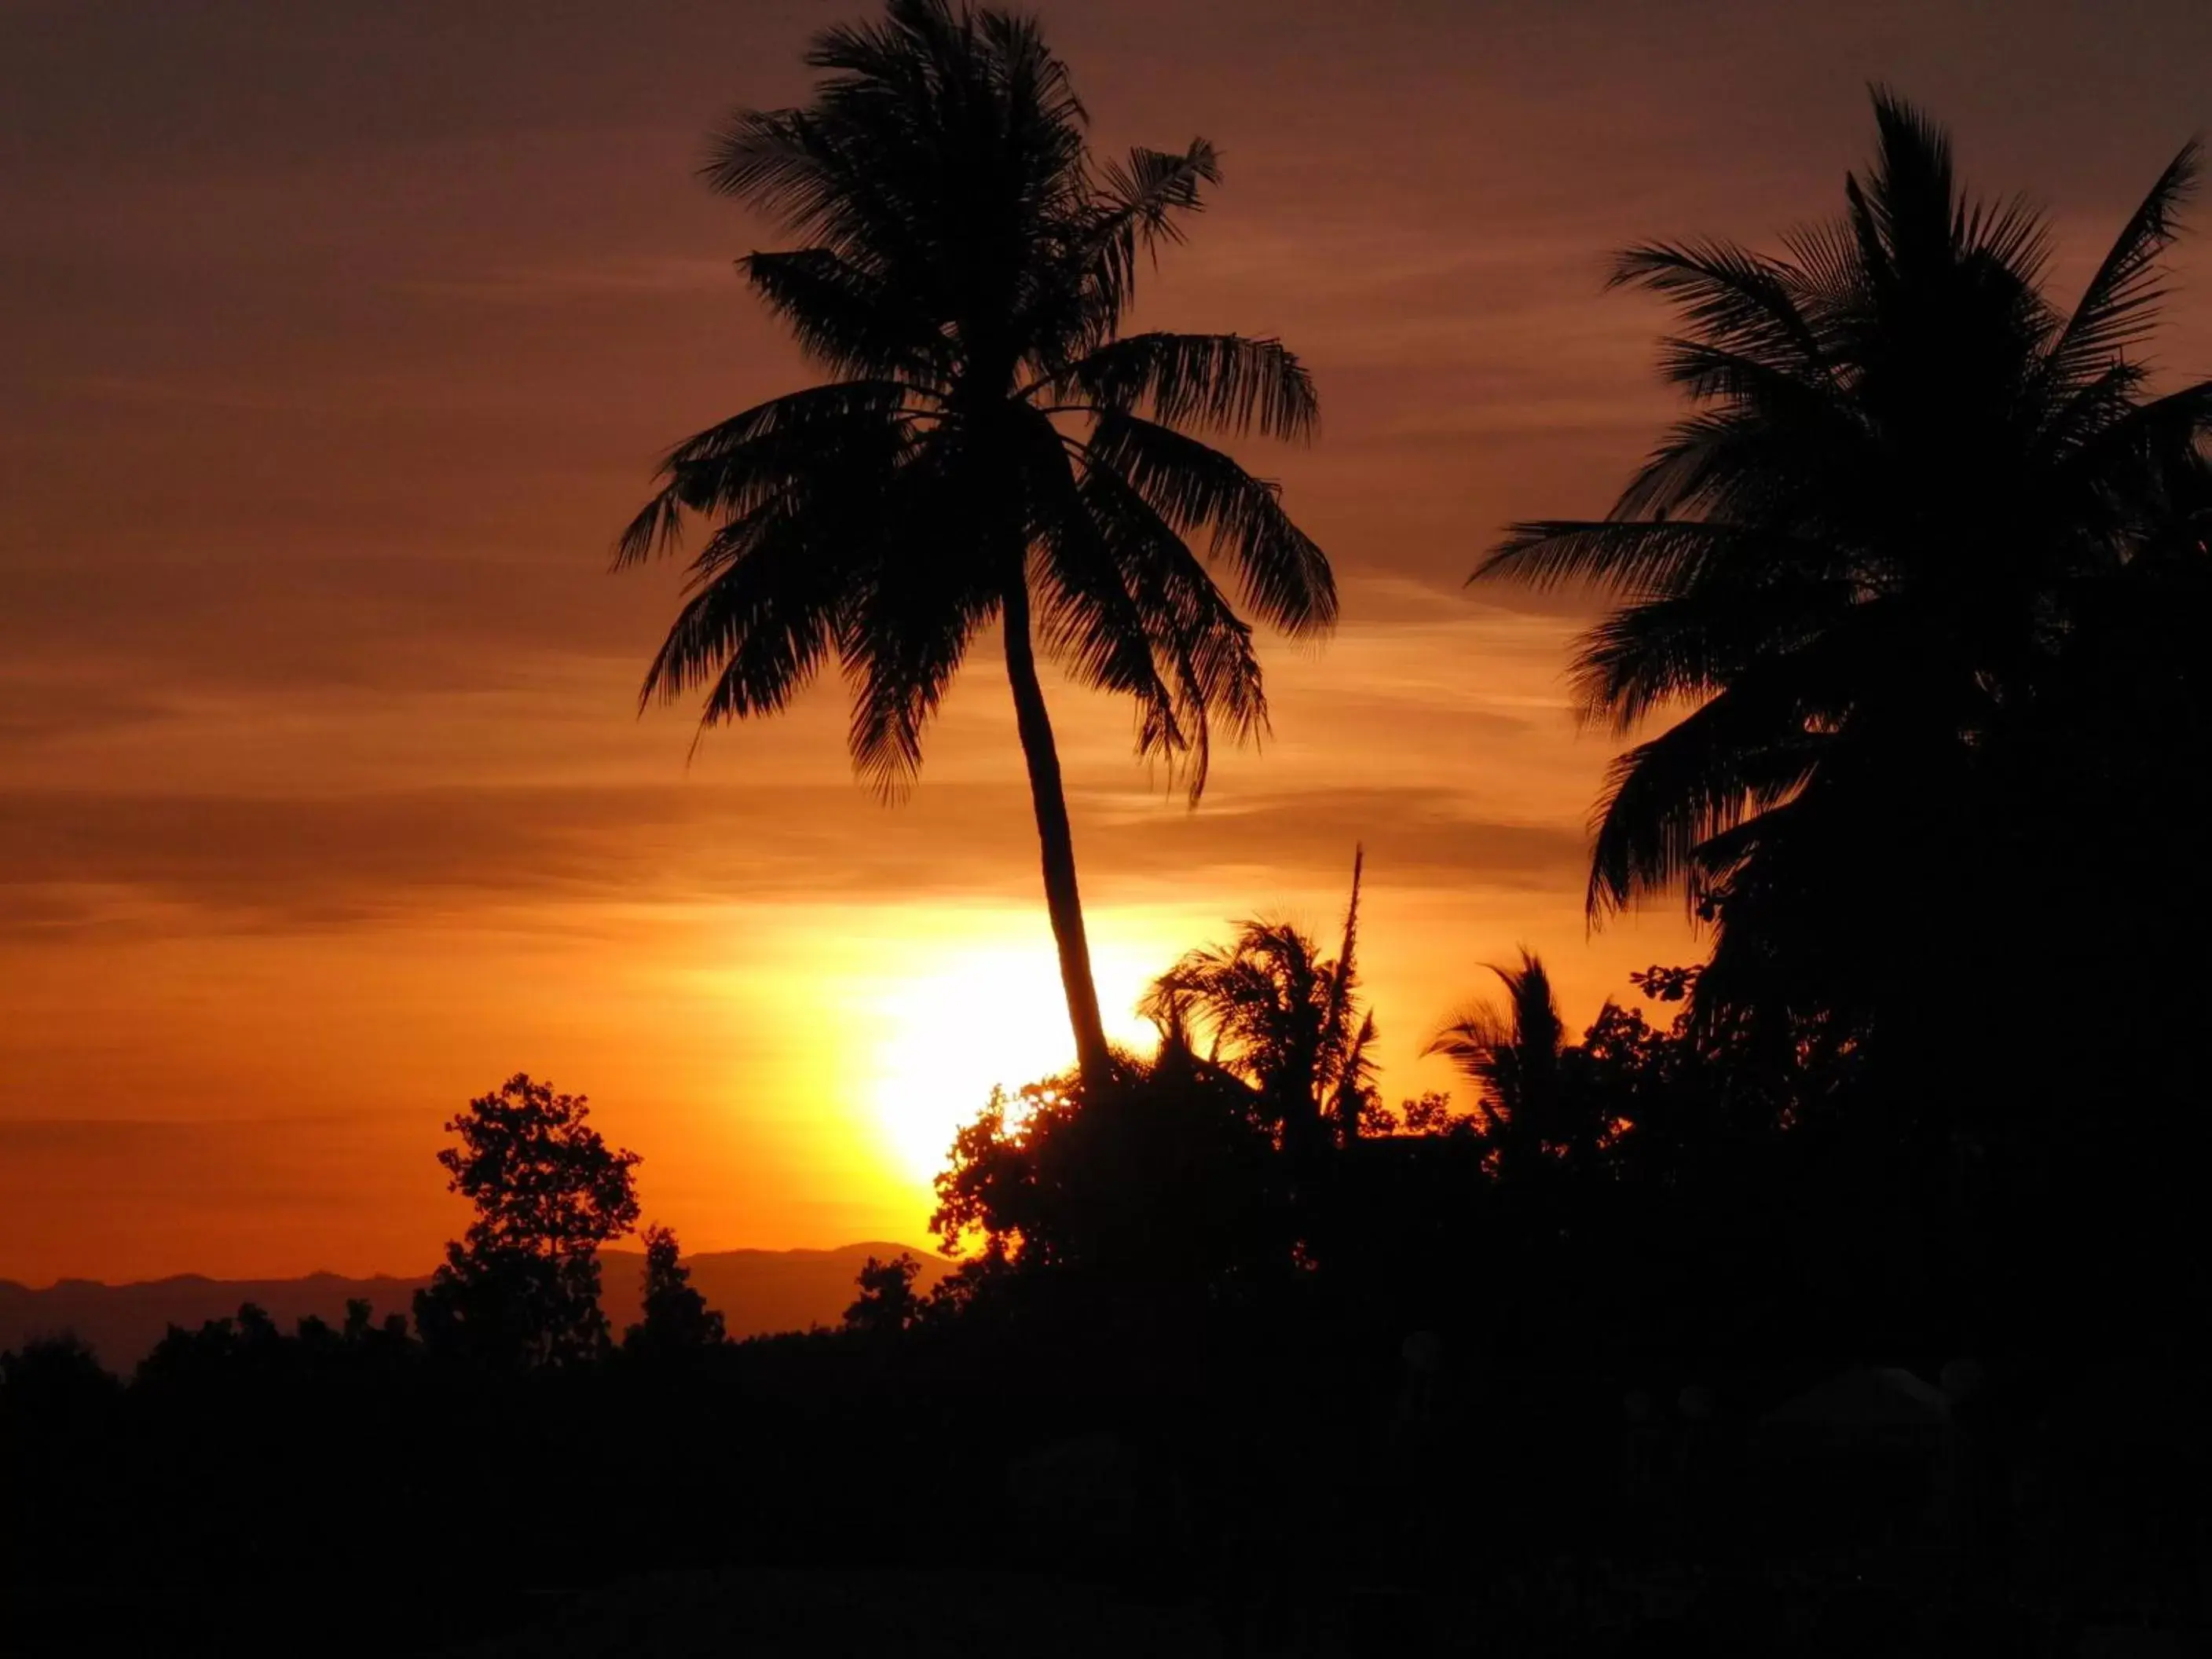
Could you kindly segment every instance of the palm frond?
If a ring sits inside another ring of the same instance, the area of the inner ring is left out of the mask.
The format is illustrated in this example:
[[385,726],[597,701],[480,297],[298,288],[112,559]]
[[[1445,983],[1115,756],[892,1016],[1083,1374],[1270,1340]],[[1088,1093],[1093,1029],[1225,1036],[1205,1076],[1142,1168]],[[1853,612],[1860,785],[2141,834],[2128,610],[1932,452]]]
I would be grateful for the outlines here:
[[1779,707],[1740,687],[1716,697],[1656,738],[1631,749],[1612,763],[1595,817],[1588,906],[1593,918],[1677,884],[1690,871],[1697,846],[1757,811],[1777,805],[1805,782],[1818,763],[1822,746],[1793,703]]
[[2179,211],[2195,192],[2202,149],[2194,139],[2179,150],[2126,222],[2090,281],[2047,357],[2049,370],[2059,385],[2071,388],[2103,372],[2108,359],[2143,343],[2155,327],[2157,308],[2166,295],[2159,259],[2180,232]]
[[709,141],[701,174],[714,191],[744,201],[793,232],[807,233],[840,210],[845,183],[843,161],[831,148],[818,121],[802,110],[738,110]]
[[1257,740],[1267,729],[1267,702],[1249,625],[1239,618],[1182,538],[1129,483],[1109,469],[1085,465],[1079,489],[1092,525],[1141,616],[1154,656],[1175,684],[1176,720],[1187,746],[1168,757],[1182,766],[1192,805],[1201,797],[1210,769],[1212,730],[1220,722],[1235,741]]
[[1324,630],[1335,621],[1337,596],[1326,555],[1282,510],[1278,485],[1253,477],[1227,455],[1160,424],[1116,410],[1102,413],[1083,448],[1087,462],[1122,477],[1180,535],[1207,533],[1216,555],[1225,555],[1237,569],[1248,605],[1273,625],[1294,636]]
[[1817,331],[1801,310],[1789,270],[1776,262],[1728,242],[1710,240],[1683,243],[1654,243],[1632,247],[1616,256],[1607,285],[1640,287],[1669,300],[1703,340],[1714,349],[1752,356],[1778,370],[1825,377],[1830,370]]
[[1672,337],[1662,341],[1660,368],[1662,378],[1680,388],[1688,398],[1699,401],[1723,399],[1796,411],[1803,417],[1820,418],[1832,410],[1832,388],[1816,377],[1703,340]]
[[1778,565],[1744,580],[1736,571],[1723,571],[1713,579],[1687,580],[1664,595],[1623,606],[1592,627],[1578,640],[1571,672],[1584,720],[1603,720],[1616,735],[1627,735],[1659,708],[1674,702],[1693,702],[1736,683],[1758,664],[1773,661],[1838,622],[1856,598],[1851,583]]
[[1262,435],[1303,441],[1312,434],[1319,408],[1310,376],[1293,354],[1273,338],[1250,339],[1233,335],[1189,335],[1153,332],[1120,337],[1092,352],[1055,375],[1052,388],[1059,396],[1076,396],[1100,408],[1143,416],[1167,426],[1243,433],[1256,428]]
[[1863,194],[1855,179],[1847,186],[1847,195],[1863,225],[1862,246],[1872,240],[1875,252],[1872,264],[1877,272],[1893,278],[1940,270],[1952,264],[1957,244],[1957,194],[1950,137],[1940,124],[1887,88],[1876,86],[1872,92],[1877,131],[1876,161]]
[[996,609],[992,595],[950,589],[942,566],[933,572],[911,556],[888,558],[874,568],[875,580],[848,599],[841,612],[837,647],[854,693],[848,743],[857,774],[883,799],[896,799],[907,788],[921,766],[922,734],[938,709],[974,638]]
[[2145,366],[2115,356],[2101,372],[2073,387],[2043,416],[2038,438],[2040,455],[2047,461],[2061,463],[2141,406],[2140,393],[2150,377]]
[[1796,563],[1819,556],[1818,546],[1793,538],[1729,523],[1664,519],[1654,520],[1540,520],[1516,524],[1468,580],[1512,579],[1544,590],[1574,581],[1590,583],[1603,592],[1640,598],[1676,592],[1695,583],[1705,571],[1723,563],[1740,568],[1757,562]]
[[[1032,416],[1029,489],[1038,520],[1031,533],[1037,550],[1026,579],[1039,599],[1039,636],[1045,651],[1084,685],[1132,696],[1138,703],[1137,751],[1140,758],[1164,757],[1172,765],[1194,740],[1178,717],[1177,699],[1159,671],[1164,619],[1133,597],[1121,557],[1078,477],[1066,447],[1043,416]],[[1207,712],[1201,705],[1194,714],[1201,735]]]
[[769,400],[696,434],[669,450],[659,470],[665,483],[618,538],[613,565],[618,569],[671,550],[679,542],[686,513],[743,518],[770,497],[834,471],[842,488],[854,488],[864,463],[890,470],[907,443],[903,417],[921,411],[910,405],[908,390],[893,380],[854,380],[830,383]]
[[1510,1009],[1512,1047],[1524,1054],[1555,1054],[1565,1042],[1565,1030],[1547,969],[1536,954],[1523,946],[1519,949],[1520,962],[1516,967],[1487,964],[1506,990]]
[[1858,499],[1866,474],[1881,458],[1881,434],[1846,399],[1754,394],[1725,401],[1676,422],[1625,487],[1608,515],[1618,520],[1698,519],[1734,522],[1796,534],[1812,533],[1834,506]]
[[1176,217],[1201,208],[1203,187],[1220,181],[1219,161],[1211,143],[1196,137],[1180,154],[1135,147],[1125,160],[1105,167],[1093,216],[1078,259],[1100,325],[1108,325],[1126,313],[1133,298],[1139,265],[1164,242],[1179,242],[1183,235]]
[[851,376],[894,378],[924,386],[944,383],[949,347],[933,321],[915,306],[911,294],[830,248],[818,246],[785,252],[757,252],[739,260],[738,265],[755,291],[787,325],[804,354],[834,372]]
[[641,704],[675,699],[703,684],[710,687],[701,719],[702,729],[730,720],[777,712],[814,677],[834,640],[854,541],[850,526],[811,517],[790,500],[776,498],[719,529],[702,553],[693,589],[649,667],[640,693]]
[[2026,198],[2016,197],[1996,202],[1963,203],[1954,212],[1954,240],[1960,263],[2014,290],[2016,301],[2037,323],[2046,325],[2052,319],[2039,290],[2053,252],[2051,231],[2044,215]]
[[2100,488],[2124,491],[2133,499],[2154,503],[2162,498],[2176,475],[2201,462],[2200,449],[2212,441],[2212,380],[2204,380],[2132,407],[2110,420],[2061,459],[2062,474],[2071,483],[2095,481]]
[[1547,971],[1540,958],[1523,946],[1517,967],[1486,964],[1506,992],[1503,1011],[1486,1002],[1472,1002],[1457,1013],[1432,1037],[1423,1054],[1444,1057],[1475,1085],[1480,1104],[1480,1115],[1495,1139],[1500,1132],[1533,1150],[1556,1125],[1556,1077],[1565,1031]]
[[1424,1057],[1443,1057],[1485,1092],[1496,1091],[1500,1076],[1500,1058],[1511,1046],[1510,1024],[1486,1005],[1472,1005],[1451,1018],[1422,1049]]

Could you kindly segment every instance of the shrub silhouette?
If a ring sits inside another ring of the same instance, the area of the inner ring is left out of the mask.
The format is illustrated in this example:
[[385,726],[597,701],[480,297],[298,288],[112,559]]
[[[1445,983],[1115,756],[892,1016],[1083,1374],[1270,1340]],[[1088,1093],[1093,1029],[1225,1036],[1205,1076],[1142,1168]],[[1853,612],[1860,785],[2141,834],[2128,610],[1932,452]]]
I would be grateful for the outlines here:
[[886,1261],[870,1255],[857,1277],[858,1295],[842,1316],[846,1328],[878,1340],[900,1334],[921,1316],[924,1299],[916,1295],[914,1287],[921,1263],[909,1253],[903,1252]]
[[670,1228],[656,1225],[644,1229],[646,1248],[642,1322],[630,1327],[623,1338],[625,1350],[633,1352],[682,1352],[714,1346],[727,1340],[723,1315],[708,1308],[703,1296],[690,1284],[690,1271],[680,1263],[680,1249],[676,1233]]

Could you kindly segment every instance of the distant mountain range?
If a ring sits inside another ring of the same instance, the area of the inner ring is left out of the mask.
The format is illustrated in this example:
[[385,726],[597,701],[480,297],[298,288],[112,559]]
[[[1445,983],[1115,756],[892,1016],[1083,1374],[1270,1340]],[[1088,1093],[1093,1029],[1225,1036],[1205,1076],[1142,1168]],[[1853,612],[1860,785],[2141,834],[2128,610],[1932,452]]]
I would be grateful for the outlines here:
[[[40,1290],[0,1279],[0,1352],[20,1346],[29,1339],[70,1330],[91,1345],[108,1368],[127,1373],[157,1343],[171,1324],[194,1328],[208,1320],[230,1316],[248,1301],[265,1310],[288,1333],[300,1317],[313,1315],[338,1324],[349,1298],[367,1298],[378,1317],[410,1311],[413,1293],[428,1279],[379,1275],[363,1279],[319,1273],[296,1279],[231,1281],[191,1275],[118,1285],[70,1279]],[[709,1251],[684,1258],[694,1285],[724,1317],[732,1338],[837,1323],[856,1293],[854,1279],[869,1255],[887,1259],[908,1249],[923,1263],[917,1285],[927,1290],[951,1271],[951,1264],[927,1250],[877,1241],[828,1249]],[[617,1335],[641,1318],[644,1257],[639,1251],[603,1251],[603,1304]]]

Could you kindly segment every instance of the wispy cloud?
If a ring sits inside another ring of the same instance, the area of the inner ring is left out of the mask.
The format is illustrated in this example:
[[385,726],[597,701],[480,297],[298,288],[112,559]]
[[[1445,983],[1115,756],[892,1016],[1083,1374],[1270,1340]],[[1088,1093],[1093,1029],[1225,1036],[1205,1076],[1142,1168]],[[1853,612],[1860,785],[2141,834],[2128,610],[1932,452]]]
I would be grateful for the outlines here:
[[523,265],[441,276],[407,279],[393,285],[400,291],[427,297],[489,302],[543,305],[612,299],[649,299],[688,294],[735,295],[736,279],[732,261],[680,255],[606,257],[566,265]]

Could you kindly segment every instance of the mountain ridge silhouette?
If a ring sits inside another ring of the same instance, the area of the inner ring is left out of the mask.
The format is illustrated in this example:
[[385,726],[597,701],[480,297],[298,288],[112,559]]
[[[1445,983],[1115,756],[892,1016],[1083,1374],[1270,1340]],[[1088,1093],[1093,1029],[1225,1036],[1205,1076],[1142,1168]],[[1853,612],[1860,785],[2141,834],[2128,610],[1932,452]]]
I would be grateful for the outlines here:
[[[191,1273],[118,1284],[65,1277],[41,1288],[0,1278],[0,1352],[67,1330],[88,1342],[109,1369],[128,1372],[174,1324],[194,1328],[209,1320],[234,1316],[242,1302],[260,1305],[288,1331],[301,1316],[315,1316],[338,1325],[349,1298],[367,1298],[377,1320],[410,1310],[413,1294],[430,1276],[378,1273],[357,1278],[320,1270],[289,1278],[226,1279]],[[694,1285],[724,1317],[732,1339],[836,1323],[855,1295],[854,1278],[870,1255],[884,1259],[908,1250],[923,1263],[917,1286],[926,1291],[952,1269],[953,1263],[926,1249],[883,1241],[864,1241],[826,1249],[708,1250],[684,1257]],[[636,1249],[603,1250],[603,1304],[616,1335],[641,1317],[644,1255]]]

